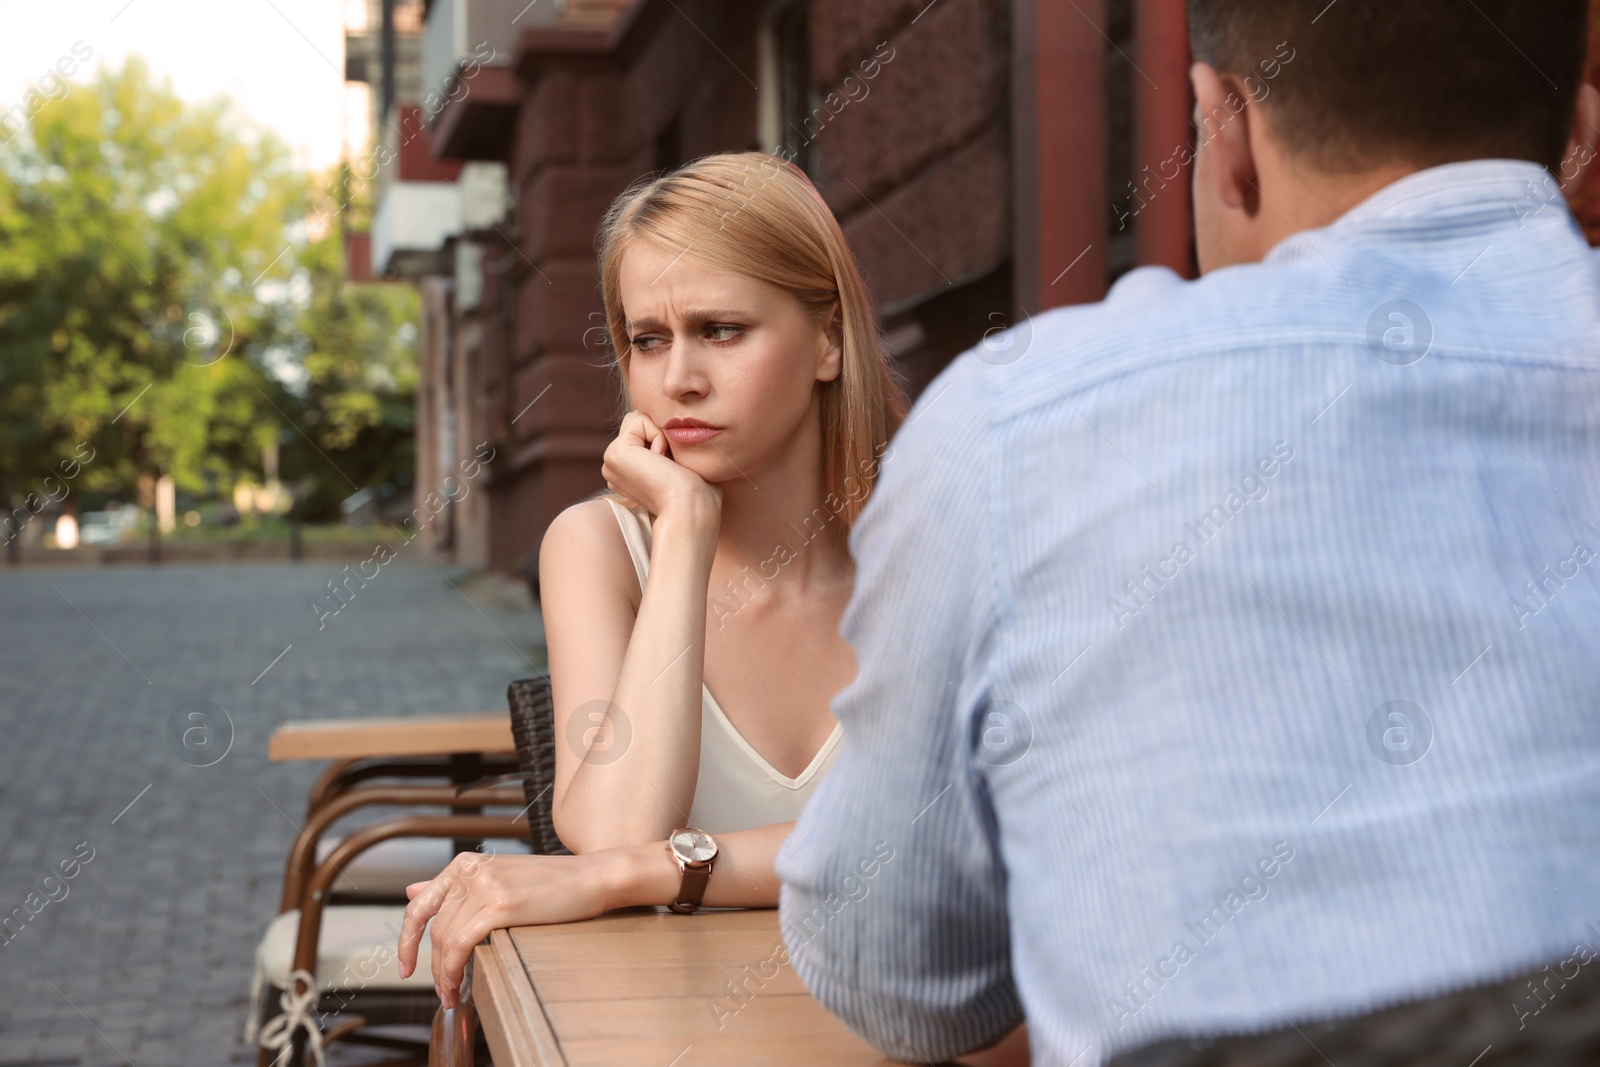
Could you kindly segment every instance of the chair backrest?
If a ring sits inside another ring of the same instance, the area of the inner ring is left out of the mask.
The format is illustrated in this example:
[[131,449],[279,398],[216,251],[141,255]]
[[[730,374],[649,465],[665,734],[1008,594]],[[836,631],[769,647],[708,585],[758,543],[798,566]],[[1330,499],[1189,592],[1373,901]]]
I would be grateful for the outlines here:
[[563,846],[554,829],[552,816],[555,776],[555,729],[551,685],[547,677],[517,679],[508,685],[507,695],[513,733],[528,806],[527,813],[531,848],[535,854],[568,855],[570,851]]

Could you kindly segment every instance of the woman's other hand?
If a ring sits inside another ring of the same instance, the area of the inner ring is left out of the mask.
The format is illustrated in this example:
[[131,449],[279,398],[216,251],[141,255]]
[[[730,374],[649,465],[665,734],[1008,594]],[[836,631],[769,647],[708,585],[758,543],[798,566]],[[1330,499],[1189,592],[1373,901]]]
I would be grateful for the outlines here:
[[720,487],[707,482],[693,471],[677,463],[669,454],[670,442],[661,428],[642,411],[634,410],[624,417],[617,436],[604,452],[602,472],[608,487],[636,502],[657,518],[670,514],[685,513],[697,528],[709,528],[714,535],[720,520],[722,494]]
[[435,985],[444,1007],[456,1007],[465,966],[476,945],[493,930],[517,926],[569,922],[595,917],[618,905],[612,898],[616,858],[603,852],[572,856],[531,856],[460,853],[435,879],[411,884],[398,946],[400,974],[407,978],[414,971],[422,937],[431,917],[432,971]]

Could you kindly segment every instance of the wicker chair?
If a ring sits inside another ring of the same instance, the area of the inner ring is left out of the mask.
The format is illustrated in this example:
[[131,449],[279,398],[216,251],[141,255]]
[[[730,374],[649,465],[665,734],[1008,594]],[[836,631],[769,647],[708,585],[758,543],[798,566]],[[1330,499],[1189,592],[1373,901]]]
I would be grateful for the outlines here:
[[[426,1045],[367,1031],[372,1026],[429,1025],[439,1006],[424,955],[412,979],[400,980],[394,951],[404,903],[352,905],[335,901],[335,887],[356,857],[382,842],[415,837],[458,840],[515,839],[528,841],[534,854],[568,854],[555,834],[551,814],[555,756],[553,712],[548,678],[527,678],[510,683],[507,693],[519,769],[464,786],[360,784],[391,775],[352,766],[330,768],[313,792],[308,823],[292,847],[286,869],[280,914],[270,925],[257,952],[257,978],[247,1039],[259,1043],[258,1065],[304,1066],[308,1050],[319,1057],[322,1044],[337,1040],[395,1050],[405,1055],[387,1062],[392,1067],[427,1063]],[[452,808],[450,815],[402,814],[359,828],[319,858],[318,843],[329,826],[342,817],[372,804]],[[349,961],[363,949],[367,954],[356,971],[360,988],[334,986],[326,975],[318,982],[318,969]],[[524,806],[527,813],[513,818],[480,814],[482,807]],[[320,1018],[334,1015],[333,1025],[324,1030]]]

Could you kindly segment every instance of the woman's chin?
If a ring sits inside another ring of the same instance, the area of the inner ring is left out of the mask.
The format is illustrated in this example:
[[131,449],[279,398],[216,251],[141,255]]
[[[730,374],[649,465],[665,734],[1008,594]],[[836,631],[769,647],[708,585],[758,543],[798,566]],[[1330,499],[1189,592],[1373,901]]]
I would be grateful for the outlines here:
[[687,448],[675,448],[673,458],[679,465],[694,473],[709,484],[715,484],[739,476],[728,460],[712,451],[709,456],[694,454],[711,450],[703,445],[693,449]]

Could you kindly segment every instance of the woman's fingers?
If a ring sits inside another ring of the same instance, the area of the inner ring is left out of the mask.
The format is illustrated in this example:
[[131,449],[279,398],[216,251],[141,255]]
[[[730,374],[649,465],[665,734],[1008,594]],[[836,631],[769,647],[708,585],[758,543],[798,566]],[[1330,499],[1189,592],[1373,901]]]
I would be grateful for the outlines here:
[[462,915],[470,916],[478,910],[482,897],[475,868],[462,869],[461,859],[468,854],[461,854],[450,868],[455,875],[451,889],[445,896],[438,908],[426,935],[431,937],[433,946],[432,963],[435,984],[441,986],[441,962],[439,950],[442,938],[446,938],[459,927]]
[[657,423],[642,411],[632,411],[625,416],[616,438],[608,446],[602,459],[602,476],[609,489],[632,499],[654,514],[659,514],[670,496],[702,488],[705,484],[698,474],[678,464],[673,455],[671,441]]
[[449,872],[448,868],[438,877],[424,884],[424,888],[413,895],[404,912],[398,948],[400,971],[402,977],[409,977],[414,971],[421,939],[428,922],[443,903],[446,897]]
[[477,944],[493,930],[505,925],[495,921],[494,915],[484,902],[475,900],[469,905],[458,910],[447,924],[436,920],[432,930],[432,970],[436,989],[445,1008],[456,1007],[466,964]]
[[645,448],[651,451],[657,451],[657,442],[662,436],[661,431],[646,414],[638,412],[640,438]]
[[421,940],[431,918],[436,926],[448,925],[451,916],[460,908],[468,893],[470,885],[478,878],[487,859],[475,853],[461,853],[435,878],[427,882],[409,884],[407,891],[410,901],[406,908],[401,930],[399,953],[402,977],[407,977],[414,971]]
[[635,410],[625,416],[619,428],[619,438],[630,441],[642,446],[647,446],[651,437],[653,424],[643,412]]
[[666,436],[663,429],[648,416],[641,412],[639,414],[643,424],[651,449],[662,455],[669,455],[670,441]]
[[496,857],[465,853],[456,857],[451,868],[455,873],[458,893],[450,893],[434,918],[431,928],[432,952],[432,970],[436,988],[445,1007],[454,1007],[467,960],[475,947],[492,929],[505,925],[496,906],[498,878],[486,865]]
[[440,875],[413,894],[416,884],[406,887],[412,901],[407,906],[401,932],[400,949],[401,976],[408,977],[414,972],[422,938],[431,929],[434,947],[432,966],[435,984],[442,989],[439,950],[440,940],[459,927],[459,916],[474,914],[480,906],[482,883],[488,873],[484,868],[493,857],[464,852],[454,858]]

